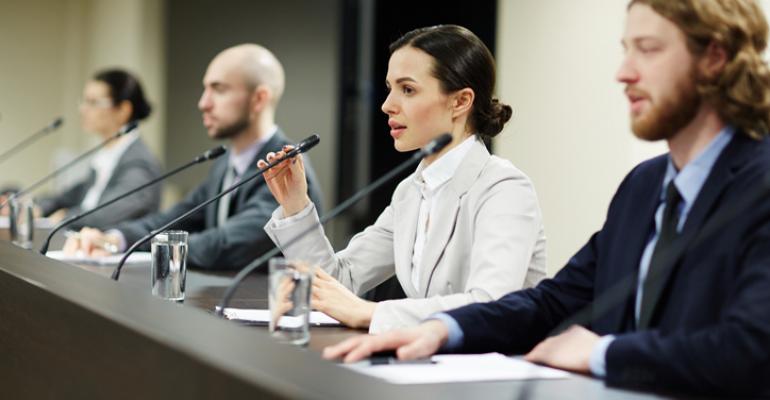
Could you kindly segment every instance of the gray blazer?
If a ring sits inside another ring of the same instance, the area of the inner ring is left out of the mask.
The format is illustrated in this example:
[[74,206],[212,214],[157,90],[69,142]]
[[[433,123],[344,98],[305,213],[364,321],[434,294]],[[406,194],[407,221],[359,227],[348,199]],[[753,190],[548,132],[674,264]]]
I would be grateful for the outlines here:
[[412,259],[421,196],[413,174],[400,183],[393,194],[391,202],[374,224],[352,238],[347,248],[335,254],[321,228],[288,248],[282,245],[317,221],[319,217],[313,212],[282,220],[281,209],[276,210],[265,229],[287,257],[303,259],[317,263],[343,284],[360,295],[376,286],[395,274],[408,298],[377,303],[369,331],[375,333],[416,324],[433,313],[451,309],[470,303],[495,300],[512,291],[533,286],[545,276],[545,238],[541,215],[535,191],[528,177],[506,160],[490,155],[482,143],[477,140],[445,188],[450,199],[436,205],[435,216],[431,216],[431,230],[426,240],[420,270],[420,287],[414,287],[411,279]]
[[[159,176],[161,168],[157,160],[144,143],[141,138],[137,138],[123,153],[97,203],[99,205]],[[70,229],[78,229],[84,226],[89,226],[102,229],[128,219],[138,218],[158,210],[162,189],[160,184],[156,184],[132,195],[69,225]],[[41,210],[43,215],[47,216],[60,209],[64,208],[68,209],[67,217],[75,215],[83,211],[80,206],[88,191],[93,185],[96,178],[96,172],[91,170],[89,176],[58,195],[38,199],[37,203]]]
[[[218,202],[214,202],[201,211],[192,215],[172,228],[188,231],[188,266],[206,269],[240,269],[274,246],[261,229],[269,219],[272,211],[278,206],[262,177],[258,177],[237,189],[230,211],[231,215],[223,226],[217,226]],[[115,226],[124,236],[129,246],[154,229],[162,226],[219,193],[221,189],[228,164],[228,153],[215,161],[205,181],[180,202],[164,212],[152,214],[138,220],[126,222]],[[280,130],[262,147],[244,174],[244,178],[257,172],[256,161],[265,158],[268,152],[277,151],[290,142]],[[310,197],[315,202],[321,202],[322,196],[314,173],[308,162],[306,170]],[[146,245],[143,249],[148,250],[150,245]]]

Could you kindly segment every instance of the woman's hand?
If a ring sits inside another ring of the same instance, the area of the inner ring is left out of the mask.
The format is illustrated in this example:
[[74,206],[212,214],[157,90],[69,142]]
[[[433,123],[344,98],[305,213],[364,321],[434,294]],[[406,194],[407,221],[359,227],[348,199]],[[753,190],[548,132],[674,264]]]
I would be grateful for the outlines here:
[[[308,190],[302,155],[298,155],[293,158],[284,161],[264,173],[265,180],[271,192],[276,200],[281,206],[285,217],[289,217],[296,214],[302,210],[310,203],[310,199],[307,193]],[[270,163],[285,156],[286,153],[295,147],[287,144],[283,150],[275,153],[271,152],[267,154],[267,162],[261,159],[257,163],[257,167],[264,170]]]
[[354,328],[368,328],[376,305],[376,303],[361,299],[323,270],[318,268],[312,283],[311,306],[315,309],[321,311],[344,324]]

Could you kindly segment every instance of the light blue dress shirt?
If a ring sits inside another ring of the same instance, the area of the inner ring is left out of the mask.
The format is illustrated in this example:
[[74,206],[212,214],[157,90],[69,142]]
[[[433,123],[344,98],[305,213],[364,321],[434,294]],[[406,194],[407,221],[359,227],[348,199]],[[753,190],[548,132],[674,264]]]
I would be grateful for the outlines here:
[[[667,185],[673,180],[676,187],[682,197],[678,210],[680,214],[677,230],[681,231],[693,204],[719,156],[735,134],[735,128],[729,125],[724,127],[706,148],[692,161],[686,165],[681,171],[677,171],[669,155],[667,169],[662,184],[662,188],[658,206],[655,215],[655,231],[651,235],[641,257],[635,306],[635,318],[638,320],[643,288],[643,283],[647,275],[652,254],[658,239],[665,205],[665,194]],[[589,362],[591,373],[598,377],[606,377],[606,352],[615,335],[607,335],[602,337],[592,350]],[[441,351],[453,351],[462,346],[464,335],[458,323],[452,317],[445,313],[438,313],[429,318],[439,320],[445,323],[449,332],[448,339]]]

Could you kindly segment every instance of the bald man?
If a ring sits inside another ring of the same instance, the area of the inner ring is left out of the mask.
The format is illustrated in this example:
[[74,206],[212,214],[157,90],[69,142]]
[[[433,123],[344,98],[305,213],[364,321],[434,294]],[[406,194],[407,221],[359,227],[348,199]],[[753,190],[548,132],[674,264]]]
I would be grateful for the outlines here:
[[[65,245],[65,252],[73,253],[79,250],[94,256],[108,255],[97,243],[111,242],[122,251],[152,230],[162,226],[219,193],[223,189],[256,171],[256,161],[290,143],[275,123],[275,113],[284,89],[284,72],[280,63],[269,50],[254,44],[243,44],[223,50],[210,62],[203,80],[203,92],[198,104],[209,138],[230,142],[227,154],[216,161],[205,181],[181,202],[165,212],[153,214],[141,219],[122,223],[105,232],[90,228],[81,229],[80,239],[70,238]],[[273,246],[262,229],[278,206],[262,179],[255,179],[241,187],[233,194],[224,197],[173,228],[189,231],[188,267],[214,270],[241,268]],[[313,202],[320,205],[321,195],[314,173],[310,169],[308,175],[309,192]]]

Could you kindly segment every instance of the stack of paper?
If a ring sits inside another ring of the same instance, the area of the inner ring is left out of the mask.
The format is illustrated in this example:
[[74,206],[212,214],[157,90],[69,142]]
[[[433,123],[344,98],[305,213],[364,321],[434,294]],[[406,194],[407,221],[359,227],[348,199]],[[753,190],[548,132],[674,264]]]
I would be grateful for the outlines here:
[[[105,257],[91,257],[80,254],[72,255],[67,255],[61,251],[50,251],[46,253],[47,256],[67,263],[76,264],[82,264],[104,266],[116,266],[120,261],[124,254],[116,254]],[[152,261],[150,252],[133,252],[126,261],[126,265],[135,264],[150,264]]]
[[498,353],[489,353],[478,355],[438,355],[432,357],[433,363],[398,363],[382,365],[373,365],[368,362],[345,365],[347,367],[362,373],[376,377],[397,384],[419,384],[482,381],[541,379],[551,379],[568,378],[569,372],[541,366],[519,359],[508,357]]
[[[225,317],[232,320],[236,320],[252,324],[263,325],[267,325],[270,320],[270,312],[266,309],[247,309],[225,308],[224,313]],[[340,322],[324,313],[317,311],[311,311],[309,318],[309,324],[312,326],[343,326]],[[299,317],[284,316],[281,318],[282,324],[291,324],[291,318],[296,319],[296,326],[300,325]]]

